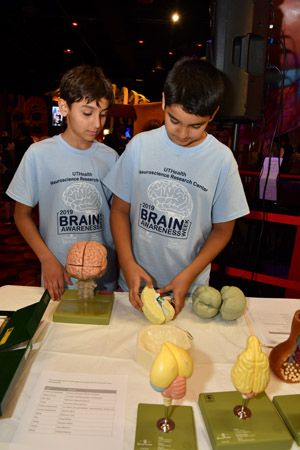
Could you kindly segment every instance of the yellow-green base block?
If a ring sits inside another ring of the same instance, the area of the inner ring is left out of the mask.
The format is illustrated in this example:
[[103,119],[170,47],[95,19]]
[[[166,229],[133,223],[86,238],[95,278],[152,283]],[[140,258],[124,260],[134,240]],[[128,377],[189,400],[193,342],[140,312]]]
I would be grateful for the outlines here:
[[165,408],[163,404],[159,405],[147,404],[139,404],[138,407],[137,420],[134,450],[147,450],[151,449],[155,450],[159,449],[182,450],[197,450],[196,436],[195,434],[194,419],[192,407],[188,406],[183,406],[171,405],[169,408],[169,416],[175,423],[175,429],[167,433],[162,432],[157,428],[156,424],[159,419],[164,417],[165,412]]
[[300,394],[295,394],[291,395],[282,395],[273,397],[273,402],[278,411],[283,419],[296,442],[299,447],[300,445]]
[[227,450],[231,449],[235,450],[239,449],[274,450],[286,450],[291,448],[293,440],[281,417],[268,397],[264,392],[260,394],[252,399],[248,399],[246,406],[251,410],[251,417],[244,419],[240,419],[233,412],[234,408],[242,403],[241,393],[235,392],[204,393],[200,394],[198,402],[207,430],[211,443],[213,449],[225,448]]
[[113,306],[114,298],[114,292],[100,292],[96,293],[94,299],[88,300],[79,300],[77,296],[77,290],[66,289],[53,315],[53,322],[73,323],[86,324],[105,325],[109,324]]

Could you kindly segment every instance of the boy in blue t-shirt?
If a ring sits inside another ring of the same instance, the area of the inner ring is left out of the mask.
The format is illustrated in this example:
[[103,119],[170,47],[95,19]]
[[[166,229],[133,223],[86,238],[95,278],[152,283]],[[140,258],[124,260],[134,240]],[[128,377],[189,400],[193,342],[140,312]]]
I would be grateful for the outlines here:
[[129,292],[130,303],[141,311],[142,303],[139,293],[142,284],[157,288],[159,293],[173,292],[176,315],[183,308],[186,296],[191,294],[200,285],[209,285],[210,264],[230,240],[236,219],[249,212],[237,166],[231,150],[205,131],[207,126],[213,119],[221,104],[224,87],[221,73],[210,64],[197,58],[183,58],[176,63],[167,76],[163,93],[162,106],[165,112],[165,125],[160,128],[138,134],[132,139],[116,164],[105,178],[104,183],[114,194],[111,215],[111,228],[117,251],[121,268],[119,283],[122,289]]
[[[15,214],[15,222],[20,232],[40,260],[42,268],[43,285],[49,292],[53,300],[60,299],[66,285],[72,283],[65,269],[66,259],[69,248],[78,241],[98,241],[106,247],[108,254],[108,268],[104,276],[99,279],[98,290],[114,290],[116,286],[115,264],[114,257],[115,251],[109,224],[110,207],[109,202],[111,192],[102,184],[102,180],[117,160],[118,156],[114,150],[97,141],[96,137],[104,126],[109,108],[113,102],[113,91],[111,83],[107,80],[99,67],[84,65],[69,70],[62,78],[60,85],[60,98],[58,103],[61,114],[66,120],[68,126],[62,134],[32,144],[25,154],[7,191],[8,195],[16,201]],[[39,231],[32,217],[32,210],[39,203]]]

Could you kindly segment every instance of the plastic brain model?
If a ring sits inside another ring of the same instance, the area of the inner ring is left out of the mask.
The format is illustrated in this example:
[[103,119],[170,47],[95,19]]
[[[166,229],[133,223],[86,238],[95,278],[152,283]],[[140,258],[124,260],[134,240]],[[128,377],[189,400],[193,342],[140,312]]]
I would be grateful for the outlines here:
[[176,399],[181,398],[185,395],[186,385],[186,379],[191,377],[194,367],[192,358],[186,350],[176,345],[169,342],[166,342],[162,344],[160,352],[156,357],[151,368],[150,375],[150,382],[152,387],[157,391],[164,392],[164,396]]
[[67,255],[66,268],[67,273],[72,277],[79,279],[76,284],[78,287],[78,299],[85,300],[94,298],[94,289],[96,286],[95,279],[100,277],[105,273],[107,266],[107,250],[103,245],[95,241],[80,241],[71,246]]
[[151,322],[155,324],[161,324],[168,321],[172,320],[175,314],[175,310],[170,302],[172,298],[168,297],[162,297],[156,292],[154,288],[150,288],[147,286],[145,286],[141,294],[141,299],[143,303],[142,309],[144,314],[148,319]]
[[270,377],[269,362],[268,356],[262,352],[259,341],[256,336],[250,336],[247,340],[246,348],[238,357],[236,362],[231,371],[231,380],[236,389],[243,394],[257,394],[265,390],[269,382]]

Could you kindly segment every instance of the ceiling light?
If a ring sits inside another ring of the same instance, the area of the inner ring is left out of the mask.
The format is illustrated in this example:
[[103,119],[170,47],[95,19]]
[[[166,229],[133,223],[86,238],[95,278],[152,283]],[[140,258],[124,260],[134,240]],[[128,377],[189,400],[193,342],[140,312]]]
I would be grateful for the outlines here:
[[180,17],[178,13],[174,13],[172,16],[172,20],[173,22],[177,22],[178,21]]

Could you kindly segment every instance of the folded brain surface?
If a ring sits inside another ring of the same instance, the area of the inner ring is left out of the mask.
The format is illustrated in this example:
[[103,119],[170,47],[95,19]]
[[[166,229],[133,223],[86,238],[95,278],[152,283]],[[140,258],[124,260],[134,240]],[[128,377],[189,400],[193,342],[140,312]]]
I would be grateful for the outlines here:
[[79,279],[89,279],[101,276],[105,271],[107,267],[107,250],[103,245],[95,241],[81,241],[72,245],[67,255],[66,268],[67,272],[72,276]]
[[270,377],[269,362],[268,356],[262,352],[259,341],[256,336],[250,336],[247,341],[246,349],[239,355],[236,362],[231,371],[231,379],[233,384],[237,390],[244,394],[248,394],[252,392],[257,394],[265,390],[269,382]]

